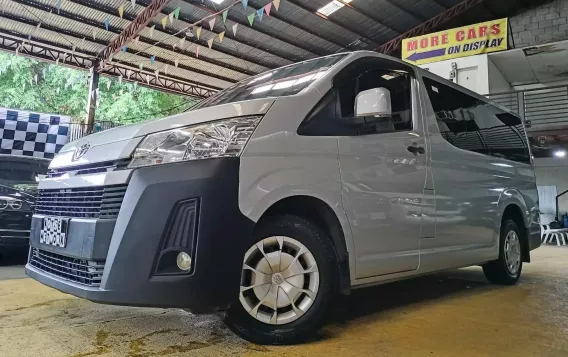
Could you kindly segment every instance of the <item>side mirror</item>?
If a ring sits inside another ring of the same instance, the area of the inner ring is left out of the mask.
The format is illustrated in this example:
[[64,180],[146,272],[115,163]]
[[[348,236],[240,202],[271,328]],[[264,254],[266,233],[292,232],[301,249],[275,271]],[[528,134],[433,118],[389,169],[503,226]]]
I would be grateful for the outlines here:
[[355,105],[354,112],[357,117],[365,116],[388,117],[392,116],[392,108],[390,91],[382,87],[380,88],[376,88],[360,92],[355,99]]

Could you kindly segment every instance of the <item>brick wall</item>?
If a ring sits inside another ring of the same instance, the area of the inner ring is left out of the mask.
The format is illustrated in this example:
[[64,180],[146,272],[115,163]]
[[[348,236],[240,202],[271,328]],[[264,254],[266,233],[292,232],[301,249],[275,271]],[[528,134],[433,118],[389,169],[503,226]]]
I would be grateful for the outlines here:
[[527,10],[517,15],[510,18],[511,26],[515,48],[519,48],[563,40],[568,40],[568,0],[556,0],[549,3],[533,9]]

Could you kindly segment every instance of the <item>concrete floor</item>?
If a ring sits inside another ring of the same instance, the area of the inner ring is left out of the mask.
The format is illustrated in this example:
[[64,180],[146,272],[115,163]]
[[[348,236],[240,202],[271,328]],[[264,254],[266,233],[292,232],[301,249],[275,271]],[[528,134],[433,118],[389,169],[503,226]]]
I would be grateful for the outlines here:
[[568,353],[568,249],[548,246],[533,252],[533,263],[526,265],[519,285],[512,287],[493,286],[486,283],[480,268],[470,268],[357,291],[343,301],[333,314],[334,318],[312,343],[298,346],[267,347],[250,344],[236,337],[225,328],[218,316],[193,316],[179,310],[129,308],[99,305],[62,294],[29,279],[13,279],[0,281],[0,357],[39,356],[45,357],[130,356],[295,356],[387,356],[391,357],[434,356],[462,357],[507,356],[566,357]]

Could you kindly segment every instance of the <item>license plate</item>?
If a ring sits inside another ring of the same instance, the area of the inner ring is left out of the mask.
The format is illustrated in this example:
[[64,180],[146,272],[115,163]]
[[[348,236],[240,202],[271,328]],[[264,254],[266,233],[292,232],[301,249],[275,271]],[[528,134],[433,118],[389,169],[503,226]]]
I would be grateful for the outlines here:
[[42,227],[40,233],[40,243],[54,246],[64,248],[66,247],[69,220],[68,218],[50,217],[43,217]]

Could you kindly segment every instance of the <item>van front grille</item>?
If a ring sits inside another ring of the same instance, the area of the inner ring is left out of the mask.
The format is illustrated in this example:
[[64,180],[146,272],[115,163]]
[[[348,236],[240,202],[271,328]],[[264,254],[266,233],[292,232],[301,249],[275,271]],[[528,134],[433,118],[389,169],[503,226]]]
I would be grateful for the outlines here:
[[112,186],[101,186],[82,188],[60,189],[49,189],[39,190],[37,200],[33,211],[37,214],[62,217],[93,218],[109,219],[117,217],[128,185],[114,185]]
[[100,286],[104,269],[105,261],[99,262],[69,257],[54,253],[42,250],[32,247],[29,262],[30,265],[42,271],[59,277],[66,280],[93,287]]

